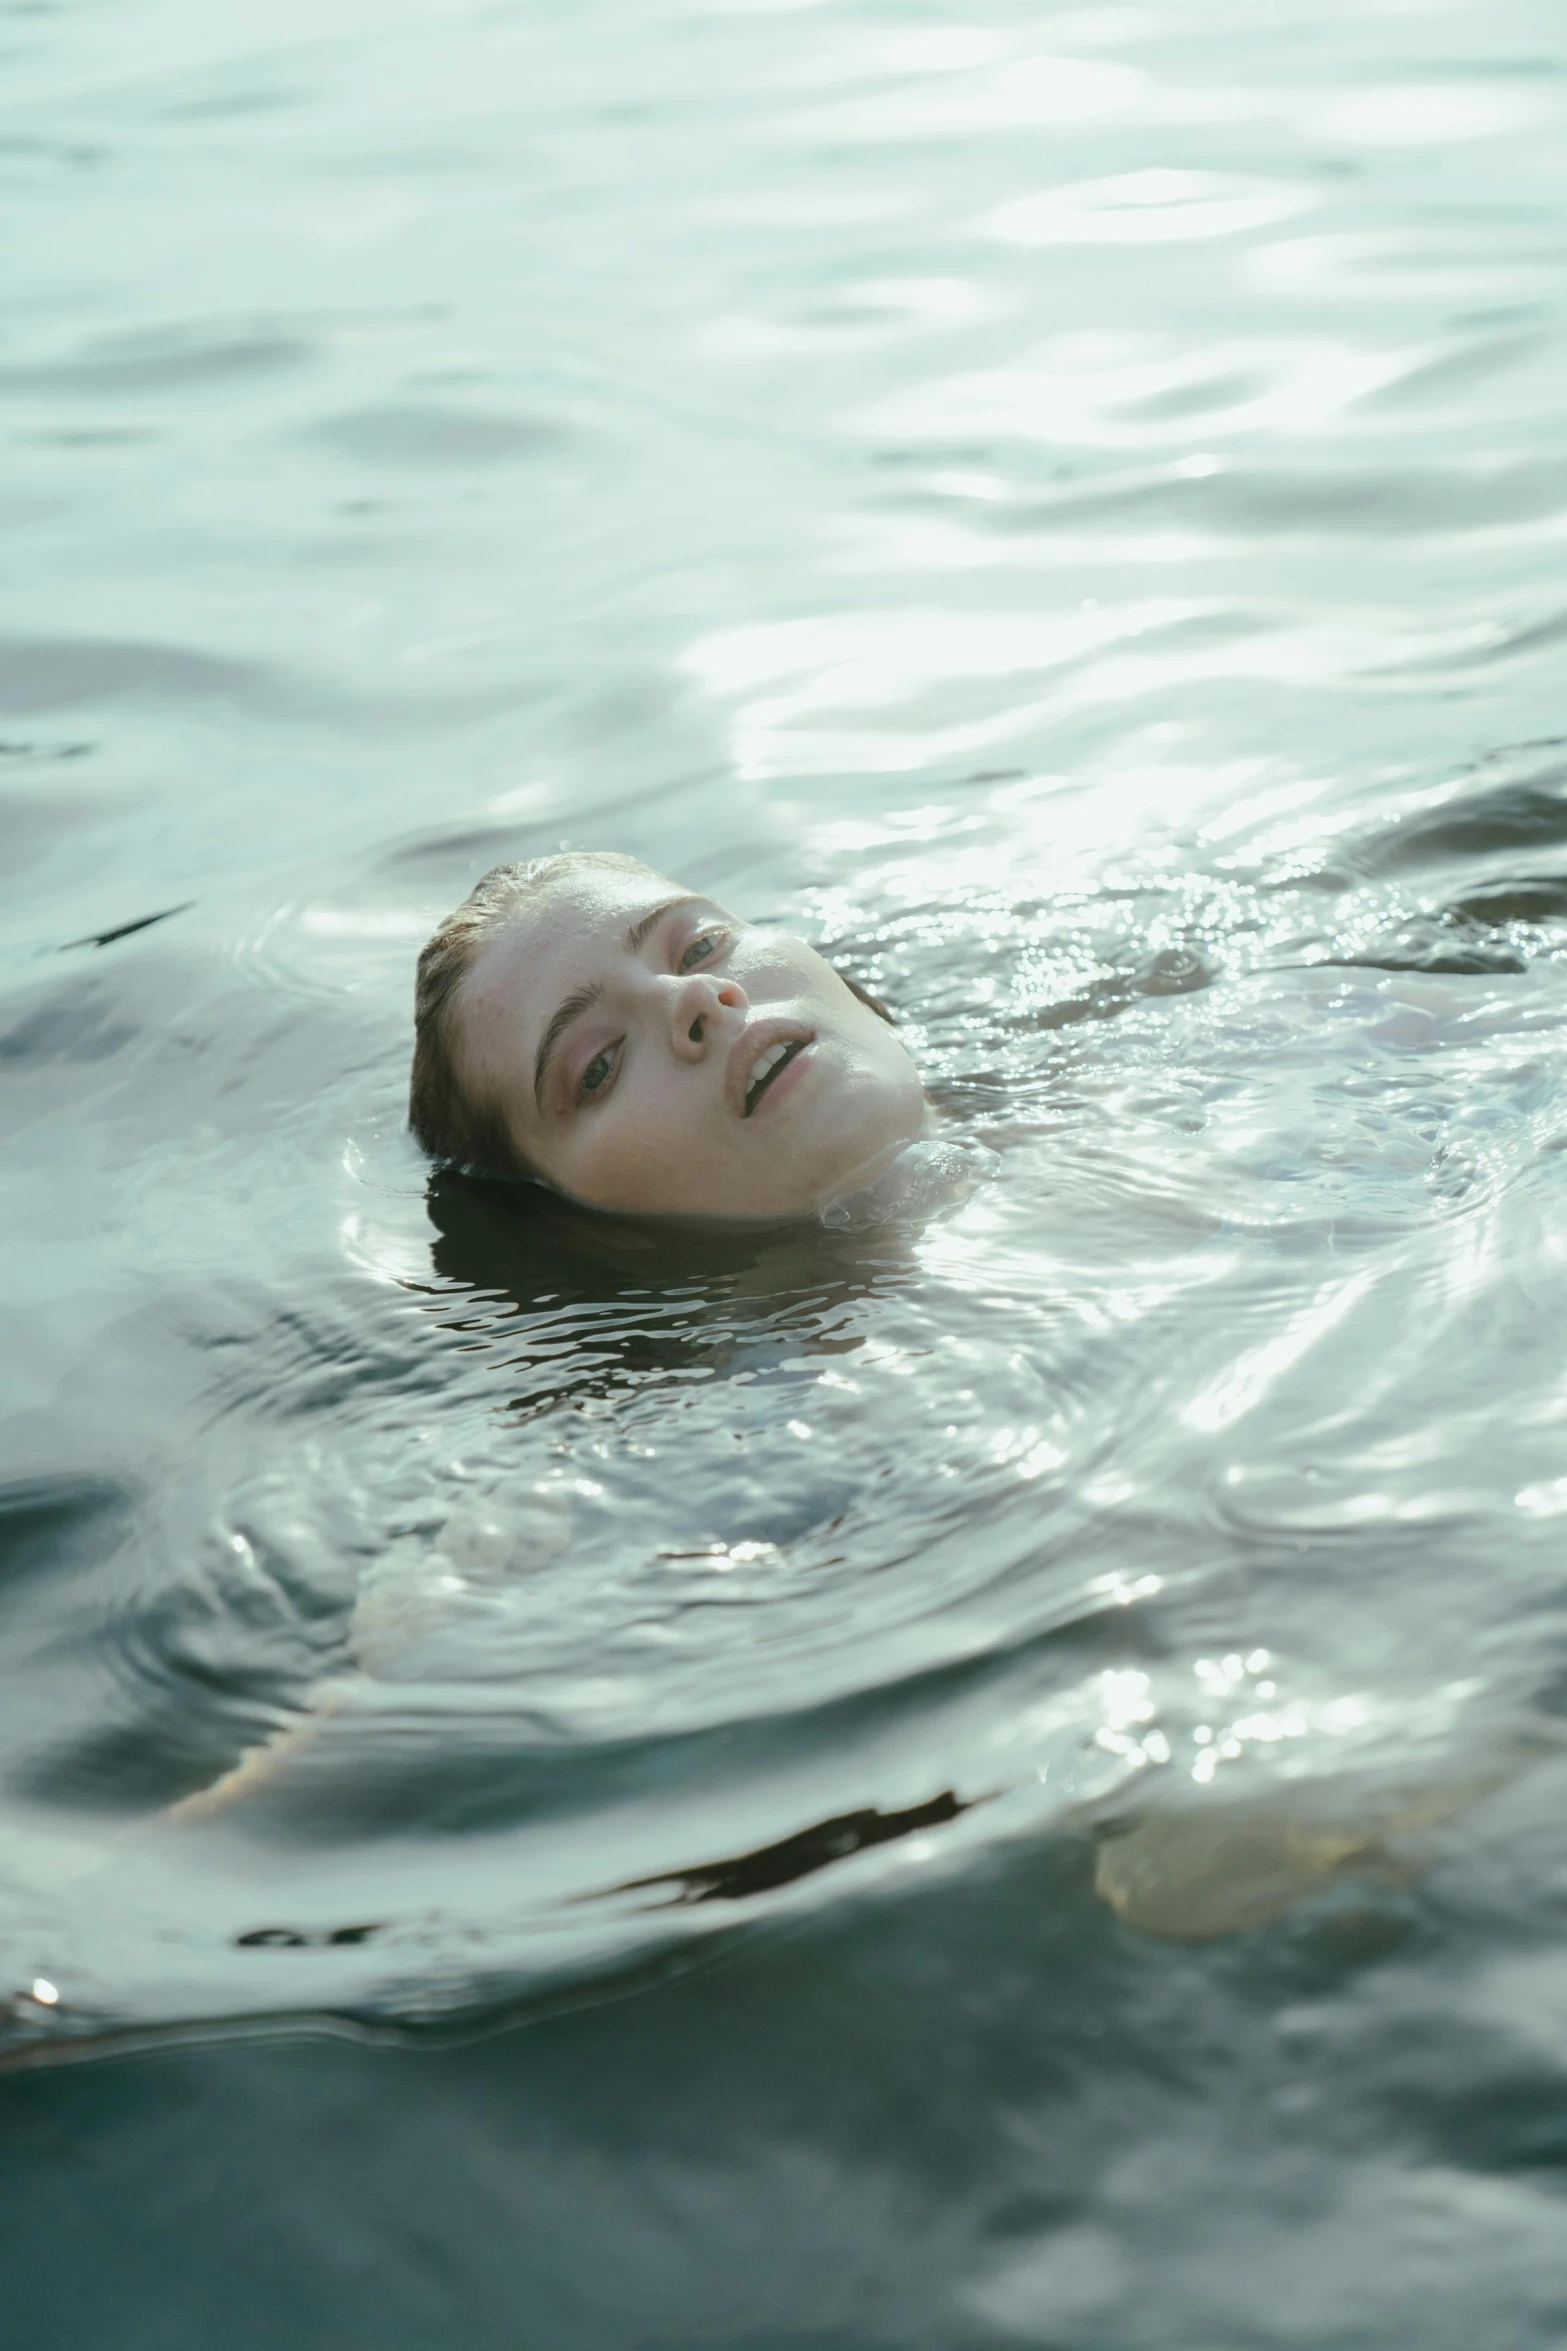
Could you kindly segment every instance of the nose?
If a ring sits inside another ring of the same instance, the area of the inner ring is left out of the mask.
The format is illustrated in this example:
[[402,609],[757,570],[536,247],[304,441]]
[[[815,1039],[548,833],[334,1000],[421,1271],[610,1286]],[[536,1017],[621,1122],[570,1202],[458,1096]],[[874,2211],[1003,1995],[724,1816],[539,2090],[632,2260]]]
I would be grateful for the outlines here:
[[749,1007],[745,991],[733,980],[699,972],[688,976],[677,984],[671,1009],[671,1040],[677,1057],[692,1062],[703,1059],[720,1034],[727,1033],[734,1023],[726,1015],[742,1018]]

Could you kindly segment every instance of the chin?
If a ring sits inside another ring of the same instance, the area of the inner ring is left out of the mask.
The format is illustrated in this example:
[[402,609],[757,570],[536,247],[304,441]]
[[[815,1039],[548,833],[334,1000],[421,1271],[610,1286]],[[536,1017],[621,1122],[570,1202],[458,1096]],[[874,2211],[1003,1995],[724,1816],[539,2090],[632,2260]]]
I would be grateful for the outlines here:
[[916,1088],[913,1097],[878,1103],[876,1114],[845,1122],[801,1173],[801,1193],[810,1195],[801,1213],[812,1214],[828,1200],[869,1181],[889,1158],[928,1132],[929,1112],[922,1093]]

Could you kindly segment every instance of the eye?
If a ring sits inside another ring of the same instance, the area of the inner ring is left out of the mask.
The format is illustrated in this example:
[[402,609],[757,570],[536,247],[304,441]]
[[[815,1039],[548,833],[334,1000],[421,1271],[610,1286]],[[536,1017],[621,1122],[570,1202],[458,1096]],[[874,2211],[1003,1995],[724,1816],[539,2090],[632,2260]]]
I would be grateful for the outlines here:
[[724,935],[718,931],[707,931],[699,934],[690,941],[682,952],[679,965],[680,972],[686,972],[711,959],[719,951]]
[[585,1101],[605,1092],[614,1075],[613,1049],[605,1049],[596,1054],[584,1068],[578,1083],[578,1099]]

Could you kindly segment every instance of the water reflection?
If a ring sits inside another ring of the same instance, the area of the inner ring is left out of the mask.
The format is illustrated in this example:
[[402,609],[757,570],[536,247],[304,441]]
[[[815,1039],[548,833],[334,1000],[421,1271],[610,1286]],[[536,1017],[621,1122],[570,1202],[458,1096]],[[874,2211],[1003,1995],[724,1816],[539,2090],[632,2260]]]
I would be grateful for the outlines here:
[[1316,200],[1311,189],[1217,173],[1150,168],[1111,179],[1060,187],[1010,202],[992,218],[996,235],[1020,245],[1153,243],[1230,235],[1256,229],[1310,210]]
[[752,1233],[592,1215],[543,1190],[442,1174],[430,1186],[429,1211],[438,1236],[432,1252],[433,1271],[460,1293],[434,1292],[442,1325],[501,1353],[507,1373],[528,1379],[508,1408],[523,1415],[661,1384],[759,1372],[787,1344],[828,1356],[860,1346],[846,1309],[912,1270],[912,1251],[896,1233],[841,1237],[808,1226]]

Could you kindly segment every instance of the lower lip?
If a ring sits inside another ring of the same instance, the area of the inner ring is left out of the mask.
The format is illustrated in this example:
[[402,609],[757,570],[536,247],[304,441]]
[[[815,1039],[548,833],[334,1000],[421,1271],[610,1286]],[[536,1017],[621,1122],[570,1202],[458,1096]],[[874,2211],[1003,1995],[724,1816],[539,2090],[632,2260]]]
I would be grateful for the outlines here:
[[789,1092],[813,1056],[814,1043],[804,1045],[766,1087],[749,1115],[753,1120],[767,1111],[776,1100]]

